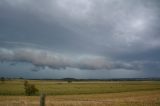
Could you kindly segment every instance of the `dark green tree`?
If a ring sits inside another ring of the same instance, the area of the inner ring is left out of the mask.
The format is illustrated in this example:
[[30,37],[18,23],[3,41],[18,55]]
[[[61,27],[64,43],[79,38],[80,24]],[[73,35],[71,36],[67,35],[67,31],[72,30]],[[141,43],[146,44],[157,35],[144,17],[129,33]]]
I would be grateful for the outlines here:
[[35,95],[36,93],[37,91],[38,93],[38,90],[35,86],[34,84],[29,84],[28,81],[25,81],[24,84],[25,94],[29,96],[31,95]]

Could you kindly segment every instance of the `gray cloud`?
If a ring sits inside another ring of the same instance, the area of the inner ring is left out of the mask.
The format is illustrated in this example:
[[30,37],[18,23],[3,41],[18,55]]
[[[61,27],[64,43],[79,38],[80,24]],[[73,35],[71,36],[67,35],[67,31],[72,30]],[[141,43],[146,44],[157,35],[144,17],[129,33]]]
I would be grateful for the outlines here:
[[[160,51],[160,39],[159,35],[160,31],[160,0],[44,0],[23,0],[0,0],[0,47],[0,57],[1,61],[14,61],[31,63],[36,66],[34,70],[38,70],[45,67],[49,67],[53,69],[61,69],[66,70],[67,67],[80,69],[82,71],[87,69],[90,70],[114,70],[118,69],[135,70],[146,70],[147,74],[150,70],[159,71]],[[18,68],[18,65],[14,66]]]

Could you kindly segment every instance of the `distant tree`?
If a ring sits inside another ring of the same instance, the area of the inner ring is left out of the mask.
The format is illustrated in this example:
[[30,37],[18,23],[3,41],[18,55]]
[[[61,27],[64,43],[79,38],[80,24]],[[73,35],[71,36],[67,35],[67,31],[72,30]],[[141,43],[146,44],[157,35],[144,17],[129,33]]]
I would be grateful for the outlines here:
[[27,87],[28,83],[28,81],[24,81],[24,86]]
[[71,83],[72,83],[72,80],[69,80],[66,82]]
[[34,95],[37,91],[38,93],[38,90],[35,86],[34,84],[29,84],[28,81],[25,81],[24,84],[25,94],[29,96],[32,95]]
[[1,77],[1,82],[4,83],[5,82],[5,78],[3,77]]
[[25,79],[23,77],[19,77],[18,79]]
[[65,78],[62,80],[69,82],[67,83],[71,83],[77,79],[74,78]]

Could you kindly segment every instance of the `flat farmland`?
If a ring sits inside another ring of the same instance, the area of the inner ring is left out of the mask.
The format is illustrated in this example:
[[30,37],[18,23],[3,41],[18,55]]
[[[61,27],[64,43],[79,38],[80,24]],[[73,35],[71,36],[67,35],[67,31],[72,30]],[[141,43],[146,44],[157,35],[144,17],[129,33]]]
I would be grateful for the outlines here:
[[0,84],[0,106],[39,106],[39,96],[42,92],[46,94],[46,106],[160,106],[160,81],[82,81],[68,83],[64,81],[53,81],[33,80],[29,80],[29,83],[34,84],[39,90],[40,91],[33,96],[25,96],[24,89],[24,81],[22,80],[13,80],[11,81],[4,81],[6,82]]

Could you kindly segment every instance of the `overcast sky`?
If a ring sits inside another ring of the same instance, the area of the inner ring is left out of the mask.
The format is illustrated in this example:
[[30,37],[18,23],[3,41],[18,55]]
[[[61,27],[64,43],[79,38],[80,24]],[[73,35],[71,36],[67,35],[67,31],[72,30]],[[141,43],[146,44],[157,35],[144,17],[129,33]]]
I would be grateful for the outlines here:
[[0,76],[9,77],[39,78],[63,78],[67,77],[82,78],[131,78],[136,77],[140,78],[149,77],[160,77],[160,0],[37,0],[0,0]]

